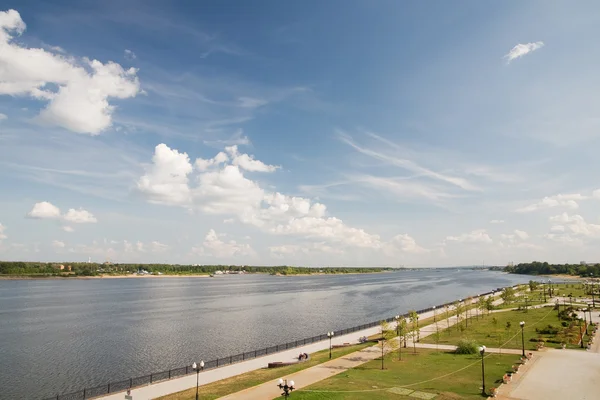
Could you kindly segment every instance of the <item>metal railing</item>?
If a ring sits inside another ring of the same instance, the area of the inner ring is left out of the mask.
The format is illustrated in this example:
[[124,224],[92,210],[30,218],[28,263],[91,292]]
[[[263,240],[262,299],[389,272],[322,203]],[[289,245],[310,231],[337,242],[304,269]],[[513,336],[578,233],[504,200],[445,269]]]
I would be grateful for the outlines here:
[[[52,397],[48,397],[42,400],[81,400],[88,399],[151,384],[184,376],[195,372],[190,365],[151,374],[105,384],[65,394],[58,394]],[[327,334],[319,335],[257,350],[241,353],[234,355],[205,362],[204,370],[208,370],[221,367],[298,347],[328,339]],[[335,337],[340,336],[370,328],[380,325],[381,320],[375,321],[349,328],[334,331]],[[453,301],[435,306],[415,311],[421,314],[448,306],[453,305]],[[477,296],[485,296],[498,292],[497,290],[480,294]],[[396,317],[391,317],[384,320],[387,322],[393,322]],[[410,317],[408,312],[399,316],[405,318]]]

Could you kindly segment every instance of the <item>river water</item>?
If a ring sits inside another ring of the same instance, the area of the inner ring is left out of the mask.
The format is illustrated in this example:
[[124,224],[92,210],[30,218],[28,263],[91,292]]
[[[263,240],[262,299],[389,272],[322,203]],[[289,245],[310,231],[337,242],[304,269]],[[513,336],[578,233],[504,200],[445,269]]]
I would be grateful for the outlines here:
[[341,329],[485,292],[496,288],[529,281],[534,277],[487,271],[437,269],[373,274],[283,277],[263,275],[233,275],[210,278],[176,278],[57,280],[0,280],[0,399],[36,399],[187,365],[200,359],[209,360],[317,335],[328,331]]

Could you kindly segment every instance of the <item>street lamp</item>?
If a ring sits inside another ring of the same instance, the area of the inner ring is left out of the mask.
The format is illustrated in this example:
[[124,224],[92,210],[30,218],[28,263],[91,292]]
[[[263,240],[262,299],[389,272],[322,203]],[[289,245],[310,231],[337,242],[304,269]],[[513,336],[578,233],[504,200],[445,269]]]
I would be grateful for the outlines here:
[[329,359],[333,358],[332,357],[332,339],[334,335],[334,332],[332,331],[327,333],[327,337],[328,337],[330,341],[329,354]]
[[528,312],[528,296],[526,295],[524,296],[525,302],[525,312]]
[[524,330],[525,322],[523,321],[521,321],[520,324],[522,336],[522,356],[525,357],[524,342]]
[[294,386],[295,384],[293,380],[290,380],[288,385],[288,383],[287,378],[284,382],[284,380],[280,378],[278,382],[278,387],[283,390],[283,391],[282,395],[287,399],[289,396],[290,392],[294,390]]
[[484,356],[486,348],[486,346],[482,346],[478,348],[481,355],[482,375],[482,395],[485,396],[486,396],[485,384],[485,379],[484,360]]
[[549,295],[552,296],[553,296],[553,292],[552,283],[550,279],[548,280],[549,288]]
[[395,317],[396,323],[396,327],[398,339],[399,343],[398,350],[399,361],[401,361],[401,353],[402,343],[402,339],[400,336],[400,321],[401,317],[400,315],[396,315]]
[[436,306],[433,306],[432,309],[433,309],[434,323],[436,322],[436,313],[435,309],[436,311]]
[[541,284],[542,286],[542,290],[544,297],[544,304],[546,301],[546,291],[543,280]]
[[195,362],[192,365],[192,369],[196,371],[197,375],[196,397],[196,400],[198,400],[199,396],[198,390],[199,386],[199,374],[202,369],[203,371],[204,366],[204,362],[205,361],[201,360],[198,366]]

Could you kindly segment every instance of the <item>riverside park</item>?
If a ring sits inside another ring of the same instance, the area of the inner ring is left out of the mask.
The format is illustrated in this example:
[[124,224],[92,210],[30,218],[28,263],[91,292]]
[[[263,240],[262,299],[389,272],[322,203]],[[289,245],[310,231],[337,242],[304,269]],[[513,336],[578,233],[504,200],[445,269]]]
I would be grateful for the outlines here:
[[[504,399],[596,399],[600,375],[600,351],[598,333],[598,314],[594,307],[593,288],[581,282],[554,284],[552,288],[531,282],[468,299],[464,299],[420,313],[413,311],[362,331],[340,337],[328,336],[325,349],[314,344],[306,346],[308,359],[298,361],[297,354],[305,351],[303,347],[252,360],[248,371],[235,374],[234,365],[207,371],[197,364],[193,366],[196,373],[182,378],[132,390],[131,399],[187,400],[200,399],[401,399],[436,399],[440,400],[493,398]],[[124,398],[121,393],[104,397],[108,399]],[[186,390],[175,390],[186,385]]]

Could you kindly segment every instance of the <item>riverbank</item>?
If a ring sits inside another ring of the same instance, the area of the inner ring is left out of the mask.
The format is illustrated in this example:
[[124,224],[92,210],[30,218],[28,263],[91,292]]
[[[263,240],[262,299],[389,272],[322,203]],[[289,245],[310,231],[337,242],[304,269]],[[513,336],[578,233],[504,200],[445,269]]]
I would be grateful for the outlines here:
[[542,275],[537,275],[540,276],[550,278],[561,279],[582,281],[588,279],[586,278],[575,275],[561,274],[544,274]]
[[35,276],[31,275],[0,275],[0,280],[46,280],[50,279],[71,280],[109,279],[127,279],[131,278],[142,279],[169,278],[181,278],[185,277],[196,278],[208,278],[211,276],[207,274],[165,275],[167,274],[159,275],[144,275],[131,274],[127,275],[106,275],[84,276],[60,275]]

